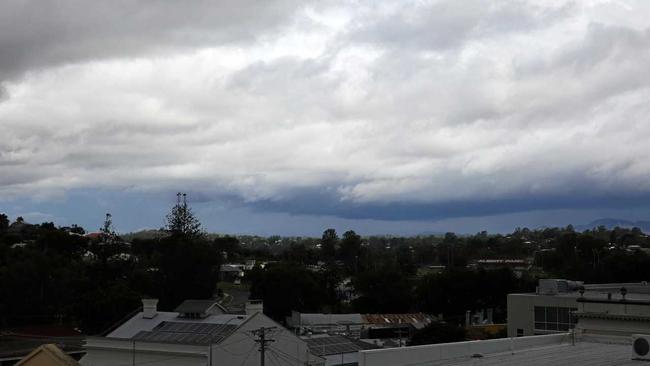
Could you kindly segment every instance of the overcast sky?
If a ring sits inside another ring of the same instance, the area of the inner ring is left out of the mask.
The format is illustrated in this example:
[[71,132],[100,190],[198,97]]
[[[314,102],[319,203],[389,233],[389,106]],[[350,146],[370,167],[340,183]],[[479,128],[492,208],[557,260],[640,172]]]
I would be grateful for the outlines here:
[[517,226],[583,224],[600,217],[650,220],[650,1],[480,1],[289,1],[89,1],[7,0],[0,3],[0,211],[36,222],[79,223],[92,231],[100,226],[105,211],[112,211],[119,232],[163,225],[164,216],[174,202],[176,191],[188,191],[192,205],[208,230],[229,233],[320,235],[324,228],[355,229],[363,234],[413,234],[429,231],[508,231]]

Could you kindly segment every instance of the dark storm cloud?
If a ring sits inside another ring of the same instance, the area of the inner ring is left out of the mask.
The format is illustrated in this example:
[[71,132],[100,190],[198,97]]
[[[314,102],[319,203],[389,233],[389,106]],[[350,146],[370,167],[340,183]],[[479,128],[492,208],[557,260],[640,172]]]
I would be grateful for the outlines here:
[[1,2],[0,71],[8,97],[0,106],[3,139],[0,143],[0,200],[21,197],[59,197],[72,189],[133,189],[144,192],[173,192],[182,187],[203,202],[226,202],[272,212],[393,220],[437,219],[540,210],[648,205],[650,174],[647,117],[650,113],[650,27],[648,2],[496,1],[438,1],[372,2],[195,2],[190,5],[166,2],[56,2]]

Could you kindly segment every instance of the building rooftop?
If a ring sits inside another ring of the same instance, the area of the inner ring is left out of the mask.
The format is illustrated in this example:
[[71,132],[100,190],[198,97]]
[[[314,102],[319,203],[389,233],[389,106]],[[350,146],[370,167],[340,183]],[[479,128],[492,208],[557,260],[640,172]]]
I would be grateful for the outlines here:
[[164,321],[150,331],[141,331],[134,335],[131,339],[141,341],[158,342],[199,345],[208,345],[212,343],[219,343],[233,333],[238,326],[229,324],[215,324],[195,322],[172,322]]
[[620,366],[631,365],[638,366],[650,364],[650,362],[643,362],[632,359],[631,346],[622,344],[610,344],[591,342],[579,342],[574,345],[568,344],[561,344],[511,352],[506,352],[484,355],[480,357],[467,356],[453,359],[442,360],[426,363],[428,365],[455,365],[510,366],[518,366],[522,365],[531,366],[560,365],[583,366]]
[[142,312],[140,312],[113,331],[106,336],[109,338],[120,338],[131,339],[140,333],[141,338],[144,332],[155,332],[162,323],[191,324],[204,324],[223,325],[225,324],[237,326],[244,322],[250,316],[244,315],[229,314],[211,315],[204,318],[192,319],[194,318],[180,318],[178,312],[162,312],[158,311],[154,317],[150,319],[144,318]]
[[[209,310],[213,307],[219,305],[213,300],[184,300],[175,310],[175,312],[182,313],[188,313],[207,314]],[[221,312],[226,313],[224,308]]]
[[382,348],[365,342],[348,338],[343,336],[326,336],[302,337],[307,343],[311,353],[318,356],[323,356],[357,352],[361,350],[375,349]]
[[534,336],[451,343],[360,351],[359,366],[434,366],[438,365],[463,366],[521,366],[565,365],[570,366],[633,366],[650,365],[650,361],[641,361],[633,358],[632,337],[612,337],[593,335],[573,335],[568,333]]
[[362,315],[364,322],[368,324],[383,325],[389,325],[408,324],[419,325],[423,326],[435,320],[432,316],[426,314],[420,313],[408,313],[404,314],[364,314]]
[[310,313],[300,313],[300,325],[304,326],[313,325],[324,325],[328,324],[331,325],[360,324],[365,323],[361,315],[357,313],[343,314],[332,314]]

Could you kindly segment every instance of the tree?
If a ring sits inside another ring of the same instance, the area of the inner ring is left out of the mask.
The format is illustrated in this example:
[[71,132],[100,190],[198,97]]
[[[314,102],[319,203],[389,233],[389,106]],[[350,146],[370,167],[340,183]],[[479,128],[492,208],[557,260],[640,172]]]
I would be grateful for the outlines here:
[[301,312],[315,312],[320,310],[323,299],[327,297],[326,290],[320,284],[319,274],[308,270],[301,265],[281,263],[268,266],[263,269],[257,267],[250,272],[248,276],[251,282],[250,295],[251,299],[260,299],[264,301],[264,313],[269,316],[279,321],[283,321],[286,316],[290,315],[293,310]]
[[178,192],[177,195],[177,203],[166,217],[167,222],[166,229],[169,232],[174,236],[181,236],[191,238],[196,238],[202,236],[201,225],[199,221],[194,215],[191,209],[187,204],[186,199],[186,194]]
[[416,332],[408,343],[408,346],[432,344],[455,342],[465,341],[466,335],[465,329],[461,327],[442,322],[434,322],[421,329]]
[[344,233],[342,241],[341,241],[339,253],[340,253],[340,257],[343,261],[345,265],[346,270],[350,273],[356,273],[358,269],[358,263],[362,248],[362,241],[360,236],[351,230]]
[[399,269],[396,265],[390,265],[388,264],[376,269],[370,269],[364,272],[359,273],[353,280],[354,291],[360,296],[352,302],[357,311],[363,313],[401,313],[408,312],[412,305],[413,292],[411,282]]
[[7,215],[5,214],[0,214],[0,233],[1,233],[7,230],[9,226],[9,220]]
[[335,229],[330,228],[324,231],[322,236],[321,247],[321,254],[323,259],[330,260],[334,259],[336,253],[336,249],[339,239]]

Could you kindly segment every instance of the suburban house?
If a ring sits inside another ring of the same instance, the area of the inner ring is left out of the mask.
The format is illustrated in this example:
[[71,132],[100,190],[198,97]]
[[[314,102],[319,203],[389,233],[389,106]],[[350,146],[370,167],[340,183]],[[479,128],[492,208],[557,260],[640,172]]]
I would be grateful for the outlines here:
[[[395,339],[395,344],[399,344],[400,337],[405,339],[416,330],[424,327],[439,318],[430,315],[421,313],[399,314],[362,314],[358,313],[338,314],[306,313],[301,313],[294,311],[291,316],[287,318],[287,324],[302,335],[325,333],[343,335],[358,339]],[[384,343],[372,341],[377,344]]]
[[65,353],[54,344],[44,344],[35,349],[16,364],[16,366],[79,366],[79,363],[74,359]]
[[154,364],[159,366],[186,365],[190,366],[221,365],[259,365],[261,355],[260,344],[263,339],[266,364],[300,365],[324,365],[326,360],[311,353],[307,343],[263,314],[263,304],[259,301],[250,301],[247,305],[245,314],[228,314],[219,306],[203,300],[192,300],[184,302],[173,312],[162,312],[157,310],[157,299],[143,299],[143,310],[115,329],[105,337],[92,337],[87,339],[86,347],[87,353],[80,361],[81,365],[92,366]]

